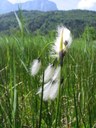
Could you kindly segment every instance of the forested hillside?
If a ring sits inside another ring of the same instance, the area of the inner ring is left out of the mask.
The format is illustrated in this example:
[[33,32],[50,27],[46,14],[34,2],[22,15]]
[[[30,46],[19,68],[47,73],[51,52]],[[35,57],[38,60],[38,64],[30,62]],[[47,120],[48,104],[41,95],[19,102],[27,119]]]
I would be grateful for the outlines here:
[[[33,32],[39,32],[43,34],[46,34],[50,32],[51,31],[55,32],[54,31],[58,25],[62,24],[70,28],[74,35],[76,37],[80,36],[86,26],[91,26],[96,28],[96,12],[92,11],[86,11],[77,10],[73,10],[69,11],[55,11],[49,12],[31,11],[24,11],[20,12],[18,11],[16,12],[21,20],[23,16],[23,18],[22,23],[23,21],[24,26],[28,31]],[[14,12],[9,13],[5,14],[4,14],[0,16],[0,32],[8,33],[8,34],[14,31],[17,31],[18,29],[18,23],[14,14]]]

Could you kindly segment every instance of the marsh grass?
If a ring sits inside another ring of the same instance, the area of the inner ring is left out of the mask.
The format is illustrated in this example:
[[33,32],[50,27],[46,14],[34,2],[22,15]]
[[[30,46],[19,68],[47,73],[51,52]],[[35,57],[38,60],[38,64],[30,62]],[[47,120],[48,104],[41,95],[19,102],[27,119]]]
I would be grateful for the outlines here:
[[[24,38],[24,43],[22,43],[22,38],[15,36],[9,37],[5,36],[0,38],[0,123],[0,128],[8,128],[12,127],[13,128],[25,127],[31,128],[29,127],[37,128],[41,127],[42,128],[60,127],[69,128],[67,127],[86,128],[93,127],[96,122],[96,78],[96,63],[95,59],[96,55],[95,50],[95,45],[92,41],[87,45],[85,50],[85,42],[80,39],[74,41],[72,46],[67,54],[64,59],[64,67],[62,70],[62,74],[64,78],[64,81],[62,85],[61,95],[59,101],[58,101],[58,97],[55,101],[42,102],[42,117],[40,122],[40,106],[41,102],[40,97],[36,95],[37,89],[42,85],[39,81],[41,73],[41,71],[37,77],[32,78],[30,74],[30,67],[32,60],[36,58],[40,53],[45,44],[50,42],[53,40],[49,40],[49,37],[35,36],[27,36],[27,34]],[[48,57],[50,46],[44,52],[41,59],[43,64],[42,67],[45,68],[45,67],[51,59]],[[61,102],[60,103],[59,110],[59,114],[60,115],[56,114],[58,102]],[[58,119],[56,125],[56,118]]]
[[[62,84],[62,88],[60,92],[60,98],[55,99],[54,101],[50,101],[46,102],[42,101],[42,105],[40,97],[36,93],[38,88],[43,84],[39,82],[42,71],[36,76],[32,77],[30,74],[30,68],[32,60],[39,56],[44,46],[48,43],[53,41],[53,36],[52,38],[50,34],[50,40],[49,35],[47,36],[34,35],[30,35],[26,33],[26,34],[20,36],[15,34],[11,36],[1,36],[0,39],[0,127],[3,128],[42,128],[55,128],[53,127],[60,128],[92,128],[96,123],[96,65],[96,45],[93,41],[87,44],[83,39],[74,40],[72,45],[64,59],[64,66],[62,70],[62,76],[64,77],[64,81]],[[49,61],[53,61],[49,58],[50,45],[44,52],[41,57],[42,63],[42,67],[44,70]],[[40,114],[40,109],[42,109],[42,117]],[[57,114],[57,108],[60,111]],[[60,104],[59,108],[58,107],[58,102]]]

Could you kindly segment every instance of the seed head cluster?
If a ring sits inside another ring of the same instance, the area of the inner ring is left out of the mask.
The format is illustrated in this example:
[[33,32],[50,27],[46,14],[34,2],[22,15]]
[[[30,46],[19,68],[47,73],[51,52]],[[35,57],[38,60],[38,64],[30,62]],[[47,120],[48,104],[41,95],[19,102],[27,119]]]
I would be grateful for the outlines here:
[[[43,100],[45,101],[49,100],[53,100],[57,97],[59,90],[59,89],[61,82],[61,69],[63,66],[63,61],[64,57],[66,54],[72,42],[72,36],[70,30],[64,26],[59,26],[57,30],[57,35],[56,39],[53,44],[50,52],[50,57],[51,57],[55,60],[53,64],[49,64],[47,68],[45,69],[44,74],[44,81],[42,75],[41,77],[41,82],[42,80],[44,84],[43,88],[41,87],[38,89],[37,94],[39,94],[39,96],[42,92],[42,88],[43,90]],[[38,73],[41,67],[41,62],[40,58],[38,59],[33,60],[33,62],[31,68],[31,75],[34,76]]]

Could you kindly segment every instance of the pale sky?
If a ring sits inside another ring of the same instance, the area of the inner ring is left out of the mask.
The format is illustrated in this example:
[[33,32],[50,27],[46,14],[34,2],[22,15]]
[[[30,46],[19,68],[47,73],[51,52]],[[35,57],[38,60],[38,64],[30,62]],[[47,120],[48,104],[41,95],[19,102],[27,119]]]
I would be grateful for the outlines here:
[[[77,9],[81,9],[94,10],[96,11],[96,0],[49,0],[55,2],[59,10],[64,10]],[[33,1],[31,0],[7,0],[11,2],[11,3],[15,3],[29,1]]]

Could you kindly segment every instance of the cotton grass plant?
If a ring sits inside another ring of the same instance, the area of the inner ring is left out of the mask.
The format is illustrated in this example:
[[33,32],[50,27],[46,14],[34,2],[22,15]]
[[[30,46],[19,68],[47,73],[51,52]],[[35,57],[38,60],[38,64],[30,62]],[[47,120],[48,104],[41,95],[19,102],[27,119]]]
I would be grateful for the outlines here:
[[32,64],[31,69],[31,75],[34,76],[39,72],[41,65],[41,60],[39,59],[35,59]]
[[[53,127],[58,128],[95,128],[96,124],[96,43],[92,41],[87,44],[82,38],[75,39],[71,46],[69,51],[67,47],[64,53],[63,61],[60,61],[60,57],[57,56],[55,50],[53,53],[53,47],[58,37],[58,30],[57,33],[57,37],[53,44],[48,42],[52,42],[54,38],[53,35],[48,35],[44,36],[38,35],[29,35],[27,32],[24,37],[20,36],[21,30],[19,34],[14,33],[10,36],[6,35],[0,36],[0,128],[11,128],[9,127],[18,128],[30,127],[37,128],[49,128]],[[31,77],[31,71],[29,70],[30,62],[35,58],[40,58],[41,63],[42,63],[38,72],[38,73]],[[57,70],[60,66],[60,79],[57,74]],[[49,93],[51,89],[54,89],[54,93]],[[47,100],[42,101],[45,96]],[[47,78],[47,74],[51,76]],[[48,95],[42,96],[47,93]],[[52,76],[49,74],[53,74]]]
[[[59,107],[60,94],[60,90],[62,82],[61,81],[63,80],[61,80],[63,76],[62,76],[63,60],[65,56],[66,52],[67,54],[68,49],[70,46],[72,42],[72,36],[70,30],[64,26],[59,26],[57,30],[57,36],[55,41],[53,45],[52,46],[50,53],[50,57],[54,59],[53,64],[49,64],[47,68],[46,68],[44,72],[43,77],[41,75],[41,80],[43,84],[42,83],[42,87],[40,87],[36,94],[41,94],[41,106],[43,101],[54,100],[58,95],[57,105],[57,109],[56,122],[55,120],[56,124],[55,127],[57,127],[57,123]],[[40,68],[41,64],[41,60],[35,59],[32,64],[31,69],[31,75],[33,76],[37,74]],[[41,126],[41,121],[40,122],[39,126]],[[41,117],[40,115],[40,121],[41,119]],[[42,105],[41,108],[42,110]]]
[[[67,50],[70,46],[72,42],[72,38],[70,30],[63,26],[57,28],[59,29],[57,30],[58,34],[56,38],[56,40],[52,47],[51,54],[50,56],[54,58],[56,58],[54,59],[58,61],[57,62],[55,61],[57,63],[53,64],[49,64],[49,66],[45,69],[44,74],[44,83],[48,83],[44,85],[44,92],[47,92],[47,93],[44,93],[44,95],[46,98],[46,95],[52,95],[52,94],[49,94],[52,93],[55,93],[53,94],[54,96],[53,98],[52,97],[50,98],[50,96],[47,96],[47,99],[45,98],[42,98],[47,100],[49,99],[54,99],[55,99],[57,95],[58,89],[55,89],[55,87],[57,88],[59,87],[58,84],[60,85],[61,73],[61,69],[63,65],[63,59],[67,51]],[[33,75],[33,76],[37,74],[41,66],[41,62],[40,57],[39,59],[35,59],[32,64],[31,69],[31,75]],[[42,91],[41,87],[37,93],[38,94],[42,92]],[[57,91],[52,92],[52,90],[56,90]],[[56,86],[52,84],[54,84],[55,82]],[[54,89],[53,88],[54,86]],[[48,92],[51,92],[49,93]]]
[[[62,26],[58,27],[57,32],[57,37],[53,43],[49,43],[54,39],[53,35],[48,35],[44,36],[25,33],[24,24],[22,17],[20,21],[20,16],[16,16],[19,25],[20,31],[19,33],[14,33],[10,36],[6,35],[0,36],[0,128],[54,128],[95,128],[96,126],[96,45],[95,41],[88,42],[81,38],[75,39],[73,44],[72,42],[72,38],[70,30]],[[30,60],[33,61],[30,71],[29,70],[30,64]]]

